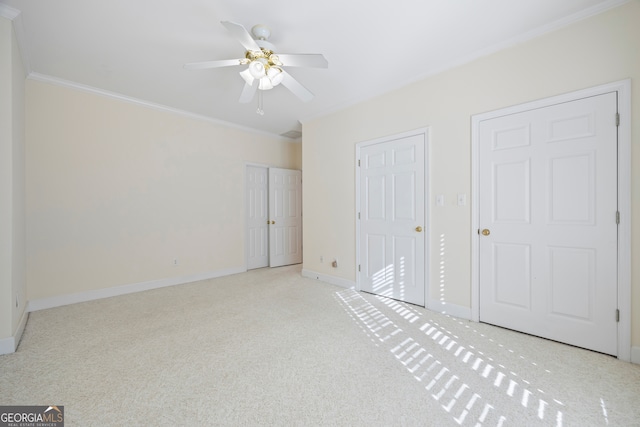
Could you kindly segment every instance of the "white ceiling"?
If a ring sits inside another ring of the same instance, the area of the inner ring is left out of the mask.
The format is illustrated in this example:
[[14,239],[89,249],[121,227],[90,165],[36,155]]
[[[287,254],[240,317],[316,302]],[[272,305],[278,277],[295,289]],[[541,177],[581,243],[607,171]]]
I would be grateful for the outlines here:
[[[443,70],[536,36],[624,3],[628,0],[408,0],[386,1],[358,0],[327,0],[312,2],[288,0],[253,1],[239,0],[0,0],[0,14],[8,16],[21,12],[15,19],[18,36],[29,73],[35,77],[68,82],[274,134],[300,129],[299,121],[325,114],[397,88]],[[249,104],[237,103],[244,83],[238,73],[242,68],[230,67],[207,70],[184,70],[183,63],[211,60],[241,58],[245,50],[221,24],[224,19],[239,23],[249,29],[258,22],[270,26],[272,33],[270,40],[276,47],[276,53],[323,53],[329,63],[329,69],[288,68],[288,72],[316,95],[311,102],[303,103],[282,86],[264,92],[264,116],[256,115],[257,99]]]

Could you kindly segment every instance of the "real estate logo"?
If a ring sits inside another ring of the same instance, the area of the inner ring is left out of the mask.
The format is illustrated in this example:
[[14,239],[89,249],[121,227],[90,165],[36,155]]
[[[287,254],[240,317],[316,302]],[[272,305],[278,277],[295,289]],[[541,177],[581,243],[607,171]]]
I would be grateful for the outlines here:
[[57,406],[0,406],[0,427],[64,427],[64,406],[59,405]]

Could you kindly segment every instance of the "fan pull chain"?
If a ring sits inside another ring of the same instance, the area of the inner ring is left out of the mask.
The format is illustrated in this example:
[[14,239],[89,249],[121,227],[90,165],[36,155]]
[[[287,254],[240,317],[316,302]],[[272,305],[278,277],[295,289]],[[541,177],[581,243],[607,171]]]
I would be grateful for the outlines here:
[[264,115],[263,104],[263,94],[261,90],[258,90],[258,107],[256,111],[256,113],[262,116]]

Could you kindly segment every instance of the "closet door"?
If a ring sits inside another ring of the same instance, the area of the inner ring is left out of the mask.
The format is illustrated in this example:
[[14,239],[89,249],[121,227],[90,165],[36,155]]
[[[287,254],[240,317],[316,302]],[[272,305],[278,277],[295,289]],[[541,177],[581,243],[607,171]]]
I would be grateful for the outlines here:
[[612,92],[482,121],[479,128],[479,222],[480,226],[479,257],[479,297],[481,321],[613,355],[617,354],[617,190],[617,95]]
[[247,269],[254,269],[269,266],[269,230],[268,207],[268,168],[257,166],[247,166],[246,172],[247,216]]
[[269,168],[269,254],[270,266],[274,267],[293,264],[298,264],[302,262],[302,234],[301,171],[275,168]]

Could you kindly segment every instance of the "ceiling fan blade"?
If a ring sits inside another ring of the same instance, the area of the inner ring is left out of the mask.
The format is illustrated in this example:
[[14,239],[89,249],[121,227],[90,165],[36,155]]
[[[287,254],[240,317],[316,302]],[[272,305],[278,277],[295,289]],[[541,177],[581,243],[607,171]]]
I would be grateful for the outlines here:
[[276,54],[284,66],[293,67],[305,67],[324,68],[328,68],[328,62],[322,54]]
[[249,103],[253,98],[258,87],[259,81],[257,79],[252,82],[254,83],[250,85],[246,82],[241,93],[239,100],[240,103]]
[[241,65],[241,59],[230,59],[228,60],[219,60],[199,62],[188,63],[184,64],[184,68],[192,70],[201,69],[205,69],[222,67],[231,66]]
[[232,34],[240,43],[246,49],[250,51],[259,51],[261,50],[257,43],[252,37],[248,31],[240,24],[234,22],[228,21],[221,21],[221,24],[227,28]]
[[282,85],[284,86],[304,102],[310,102],[314,97],[313,93],[312,93],[299,83],[298,81],[285,71],[282,71],[283,76]]

